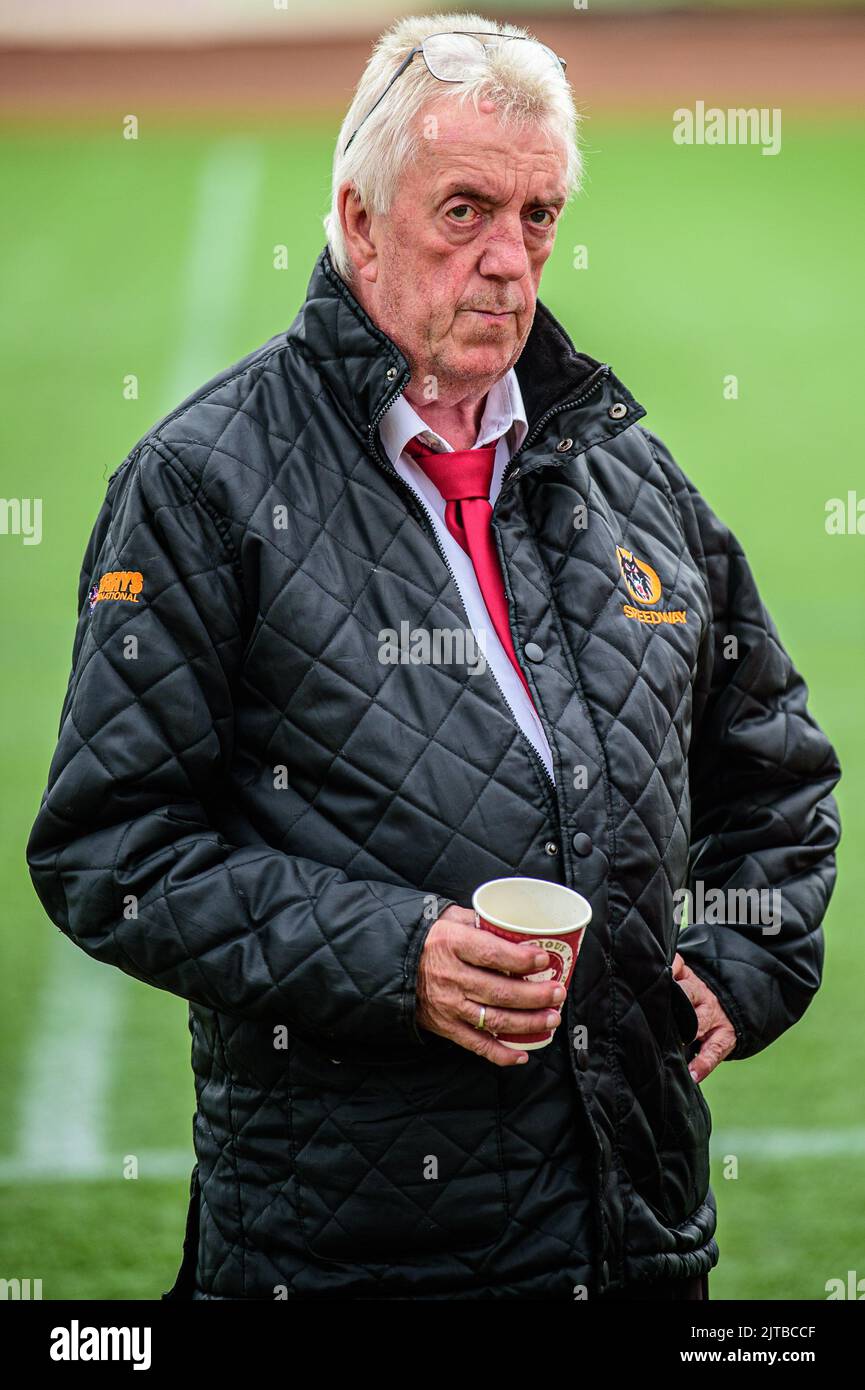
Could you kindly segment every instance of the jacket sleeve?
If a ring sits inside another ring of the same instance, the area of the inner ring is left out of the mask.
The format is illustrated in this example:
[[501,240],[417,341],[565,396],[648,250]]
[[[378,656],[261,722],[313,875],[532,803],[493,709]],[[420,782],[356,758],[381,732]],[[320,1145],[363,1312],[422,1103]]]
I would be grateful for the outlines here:
[[836,879],[835,849],[840,839],[839,813],[832,791],[841,774],[835,750],[807,708],[808,693],[760,596],[754,575],[739,542],[674,463],[662,442],[650,434],[651,445],[672,486],[691,550],[704,572],[711,614],[697,671],[689,762],[692,812],[689,886],[694,915],[679,937],[678,948],[686,964],[714,991],[735,1029],[738,1043],[726,1060],[746,1058],[760,1052],[802,1016],[821,982],[824,952],[822,923]]
[[[415,1021],[415,986],[420,952],[435,917],[452,901],[390,882],[350,879],[342,870],[273,848],[253,832],[232,844],[216,829],[206,809],[225,788],[234,742],[234,709],[246,639],[241,575],[226,520],[213,511],[180,460],[151,439],[114,474],[88,546],[81,578],[73,662],[48,783],[26,850],[37,893],[52,921],[89,955],[194,1003],[244,1018],[281,1023],[309,1041],[424,1046]],[[104,597],[88,602],[104,574]]]

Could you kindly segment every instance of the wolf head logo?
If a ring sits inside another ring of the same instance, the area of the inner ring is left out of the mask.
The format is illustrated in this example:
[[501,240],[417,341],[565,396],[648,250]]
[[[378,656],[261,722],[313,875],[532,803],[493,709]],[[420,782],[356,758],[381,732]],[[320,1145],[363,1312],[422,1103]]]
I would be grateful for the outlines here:
[[650,565],[639,559],[631,552],[621,547],[617,547],[617,554],[623,579],[632,597],[641,604],[654,605],[662,594],[661,582],[656,572]]

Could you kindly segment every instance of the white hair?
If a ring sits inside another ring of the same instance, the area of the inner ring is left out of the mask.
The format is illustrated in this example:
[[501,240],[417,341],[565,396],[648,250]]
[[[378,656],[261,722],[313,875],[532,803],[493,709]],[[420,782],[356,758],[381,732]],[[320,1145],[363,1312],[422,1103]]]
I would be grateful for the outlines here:
[[[333,162],[331,208],[324,221],[332,263],[347,282],[353,272],[337,209],[339,189],[348,180],[362,206],[370,213],[387,214],[396,193],[400,172],[415,159],[423,140],[414,118],[428,102],[445,97],[463,104],[470,99],[477,114],[481,98],[494,101],[499,119],[514,129],[535,126],[564,141],[567,152],[566,180],[568,197],[578,190],[583,164],[578,142],[578,115],[569,85],[557,75],[536,43],[520,41],[495,45],[487,51],[489,61],[461,82],[442,82],[433,76],[418,54],[368,118],[364,119],[410,51],[433,33],[491,31],[524,39],[534,38],[526,29],[470,14],[441,13],[423,17],[411,16],[396,22],[379,38],[356,89],[338,137]],[[346,153],[345,145],[359,126],[359,132]]]

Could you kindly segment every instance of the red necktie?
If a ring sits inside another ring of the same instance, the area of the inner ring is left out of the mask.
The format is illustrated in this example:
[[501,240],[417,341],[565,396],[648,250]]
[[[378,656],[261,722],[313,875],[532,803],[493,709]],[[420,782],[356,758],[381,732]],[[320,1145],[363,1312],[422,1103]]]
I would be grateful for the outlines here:
[[531,701],[531,692],[516,658],[508,617],[508,607],[500,565],[491,526],[492,509],[489,499],[496,449],[496,445],[476,449],[438,452],[424,446],[415,438],[406,443],[405,450],[424,470],[446,501],[445,520],[448,529],[469,556],[473,564],[481,592],[495,631]]

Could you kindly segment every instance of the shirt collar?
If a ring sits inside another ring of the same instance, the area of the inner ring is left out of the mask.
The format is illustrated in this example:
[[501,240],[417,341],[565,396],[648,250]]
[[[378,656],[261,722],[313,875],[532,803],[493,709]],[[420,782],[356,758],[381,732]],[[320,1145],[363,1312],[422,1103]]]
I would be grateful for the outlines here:
[[[520,447],[528,431],[528,427],[523,399],[515,371],[511,369],[488,391],[474,448],[480,448],[497,440],[504,435],[508,435],[509,455],[513,455]],[[405,398],[401,395],[393,403],[382,419],[379,426],[382,443],[392,465],[399,458],[409,440],[418,435],[422,435],[422,441],[438,451],[452,451],[452,446],[428,426]]]

